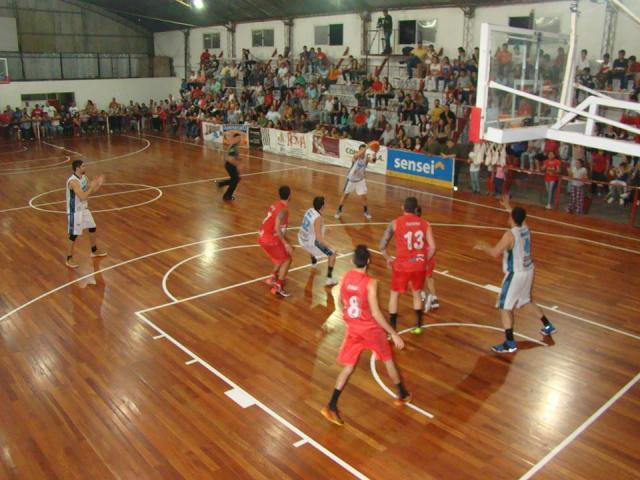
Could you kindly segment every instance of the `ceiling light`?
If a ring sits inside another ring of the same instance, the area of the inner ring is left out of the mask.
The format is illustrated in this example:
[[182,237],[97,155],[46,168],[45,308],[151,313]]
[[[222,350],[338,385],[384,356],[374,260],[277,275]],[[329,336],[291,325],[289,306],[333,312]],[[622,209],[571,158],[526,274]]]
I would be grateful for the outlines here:
[[203,0],[193,0],[193,4],[194,8],[198,9],[202,9],[204,8],[204,4]]

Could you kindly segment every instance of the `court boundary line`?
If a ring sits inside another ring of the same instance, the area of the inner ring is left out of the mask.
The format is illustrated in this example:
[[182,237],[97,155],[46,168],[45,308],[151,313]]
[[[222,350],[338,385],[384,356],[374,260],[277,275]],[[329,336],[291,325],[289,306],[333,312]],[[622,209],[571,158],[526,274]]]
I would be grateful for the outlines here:
[[[427,191],[420,190],[400,185],[372,180],[368,179],[366,182],[405,190],[422,195],[426,195],[445,200],[473,205],[498,211],[505,212],[504,208],[496,207],[476,202],[469,200],[461,199]],[[559,225],[572,227],[578,229],[616,237],[637,242],[640,242],[640,238],[633,237],[612,232],[602,230],[531,214],[526,217]],[[150,137],[200,148],[201,149],[223,152],[225,150],[211,145],[203,144],[196,144],[149,134],[141,134],[140,137]],[[336,176],[345,177],[347,176],[336,172],[328,171],[305,166],[309,170],[316,171]],[[251,158],[255,158],[267,161],[274,161],[274,160],[249,153],[239,153],[239,155]],[[307,158],[300,158],[308,162],[315,162]],[[373,171],[369,174],[380,175],[384,175]],[[262,151],[267,154],[278,155],[275,153]],[[338,168],[345,168],[335,165],[333,165]],[[137,138],[132,135],[131,138]],[[130,135],[123,135],[128,137]]]

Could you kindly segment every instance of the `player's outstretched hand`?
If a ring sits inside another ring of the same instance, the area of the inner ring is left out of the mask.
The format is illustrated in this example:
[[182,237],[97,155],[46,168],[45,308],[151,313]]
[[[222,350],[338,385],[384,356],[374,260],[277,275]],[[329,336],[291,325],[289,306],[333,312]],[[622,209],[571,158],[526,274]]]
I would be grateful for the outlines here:
[[391,338],[396,348],[400,350],[404,348],[405,345],[403,340],[397,332],[393,332],[391,335]]
[[104,183],[104,175],[100,175],[95,178],[94,178],[92,182],[93,190],[94,192],[98,190]]

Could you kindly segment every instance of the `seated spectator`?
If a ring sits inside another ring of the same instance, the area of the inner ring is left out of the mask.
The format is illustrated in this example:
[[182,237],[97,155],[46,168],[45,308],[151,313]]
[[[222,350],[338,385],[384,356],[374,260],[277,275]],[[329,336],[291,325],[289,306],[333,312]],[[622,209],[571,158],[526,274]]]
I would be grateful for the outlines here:
[[609,193],[607,197],[607,203],[611,203],[618,200],[620,205],[624,205],[625,200],[629,198],[629,194],[628,183],[630,179],[631,170],[626,157],[621,162],[619,166],[610,170],[609,175],[611,179],[609,183]]
[[413,78],[413,69],[419,65],[423,63],[428,53],[427,49],[423,47],[422,41],[419,41],[415,49],[411,50],[409,59],[406,62],[407,72],[409,78]]
[[610,55],[607,53],[605,53],[599,70],[596,76],[598,83],[599,88],[604,88],[608,85],[609,75],[610,75],[612,66],[611,67]]
[[396,136],[395,131],[391,123],[387,123],[384,130],[379,138],[379,143],[384,146],[394,146],[396,141]]
[[208,49],[206,49],[201,53],[200,58],[200,68],[204,68],[206,64],[208,64],[211,59],[211,54],[210,54]]
[[475,88],[466,70],[461,70],[455,84],[455,92],[456,96],[462,104],[470,104],[471,96],[475,90]]

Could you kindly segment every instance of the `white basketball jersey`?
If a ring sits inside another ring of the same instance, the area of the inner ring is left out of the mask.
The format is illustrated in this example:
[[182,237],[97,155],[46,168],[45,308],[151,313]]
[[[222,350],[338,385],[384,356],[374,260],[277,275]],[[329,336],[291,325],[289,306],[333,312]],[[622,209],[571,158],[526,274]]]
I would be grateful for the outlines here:
[[503,270],[505,273],[520,272],[531,270],[534,266],[531,256],[531,239],[530,232],[526,226],[512,228],[511,232],[515,240],[512,248],[503,252]]
[[88,190],[88,180],[86,176],[78,177],[74,174],[67,179],[66,186],[66,191],[67,213],[74,213],[79,212],[88,208],[88,200],[81,201],[77,196],[70,186],[71,181],[74,180],[79,181],[81,186],[82,191],[85,192]]
[[298,240],[301,245],[314,245],[316,238],[314,226],[316,220],[320,217],[320,213],[314,208],[309,208],[305,213],[303,219],[302,225],[298,233]]
[[358,158],[352,165],[348,173],[347,177],[349,181],[354,182],[358,182],[364,180],[365,176],[365,173],[367,165],[367,156],[366,152],[364,158]]

